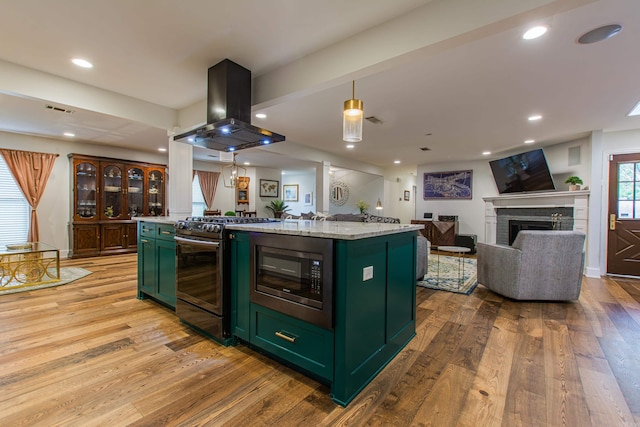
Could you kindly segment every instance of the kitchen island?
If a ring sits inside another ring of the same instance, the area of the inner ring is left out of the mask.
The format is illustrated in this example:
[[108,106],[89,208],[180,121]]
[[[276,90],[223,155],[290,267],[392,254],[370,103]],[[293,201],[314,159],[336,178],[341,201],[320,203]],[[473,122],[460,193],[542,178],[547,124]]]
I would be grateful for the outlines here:
[[[334,402],[346,406],[401,350],[415,335],[416,235],[421,225],[294,220],[274,223],[240,224],[228,225],[231,267],[231,330],[233,335],[253,348],[268,355],[329,385]],[[278,242],[281,249],[294,248],[301,239],[328,240],[332,249],[332,293],[330,297],[332,316],[329,326],[308,321],[285,310],[276,310],[256,301],[251,291],[256,281],[257,240],[266,235]]]

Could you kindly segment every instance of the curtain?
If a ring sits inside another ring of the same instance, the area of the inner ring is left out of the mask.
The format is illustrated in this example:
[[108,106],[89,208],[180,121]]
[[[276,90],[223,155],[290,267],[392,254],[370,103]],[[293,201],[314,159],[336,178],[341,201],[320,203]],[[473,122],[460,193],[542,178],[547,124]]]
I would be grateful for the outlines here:
[[220,174],[219,172],[210,172],[198,170],[197,172],[201,189],[206,205],[206,210],[212,210],[214,197],[216,192],[217,186],[218,181]]
[[58,154],[41,153],[4,149],[0,149],[0,154],[2,154],[13,176],[31,208],[30,223],[28,238],[28,242],[35,242],[39,240],[39,234],[36,210],[42,196],[51,172]]

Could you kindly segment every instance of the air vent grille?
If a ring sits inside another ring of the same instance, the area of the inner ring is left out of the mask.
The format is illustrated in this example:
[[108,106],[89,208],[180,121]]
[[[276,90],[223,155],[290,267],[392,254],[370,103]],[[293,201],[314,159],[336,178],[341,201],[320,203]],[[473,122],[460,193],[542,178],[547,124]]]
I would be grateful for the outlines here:
[[46,105],[45,108],[55,111],[60,112],[71,114],[75,112],[74,111],[69,109],[59,107],[50,105]]
[[421,147],[420,150],[425,151],[431,151],[431,149],[427,147]]
[[374,116],[368,116],[370,117],[366,117],[365,119],[374,124],[381,124],[384,122],[378,118]]

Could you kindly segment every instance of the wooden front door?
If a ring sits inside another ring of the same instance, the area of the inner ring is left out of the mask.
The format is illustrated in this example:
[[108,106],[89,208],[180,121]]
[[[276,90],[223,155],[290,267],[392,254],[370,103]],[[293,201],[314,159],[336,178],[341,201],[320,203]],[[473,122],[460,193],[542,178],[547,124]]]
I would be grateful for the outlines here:
[[640,153],[635,154],[615,155],[610,158],[609,171],[609,198],[607,268],[607,273],[625,275],[640,276]]

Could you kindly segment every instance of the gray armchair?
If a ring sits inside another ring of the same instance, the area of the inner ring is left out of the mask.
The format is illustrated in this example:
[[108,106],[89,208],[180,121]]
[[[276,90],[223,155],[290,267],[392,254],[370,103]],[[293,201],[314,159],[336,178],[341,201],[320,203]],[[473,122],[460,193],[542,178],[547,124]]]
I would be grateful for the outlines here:
[[499,294],[517,300],[575,300],[579,298],[581,287],[584,264],[584,251],[585,233],[571,231],[542,231],[524,230],[519,232],[512,246],[494,245],[479,243],[477,249],[478,282]]

